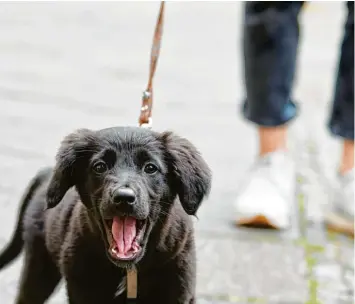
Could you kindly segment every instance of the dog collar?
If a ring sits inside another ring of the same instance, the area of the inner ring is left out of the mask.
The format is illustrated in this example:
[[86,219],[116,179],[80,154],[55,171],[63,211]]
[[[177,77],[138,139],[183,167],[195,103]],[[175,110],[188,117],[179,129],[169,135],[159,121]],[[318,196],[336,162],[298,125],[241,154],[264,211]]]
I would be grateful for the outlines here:
[[128,270],[127,271],[127,304],[136,304],[137,296],[137,272],[136,268],[132,268]]

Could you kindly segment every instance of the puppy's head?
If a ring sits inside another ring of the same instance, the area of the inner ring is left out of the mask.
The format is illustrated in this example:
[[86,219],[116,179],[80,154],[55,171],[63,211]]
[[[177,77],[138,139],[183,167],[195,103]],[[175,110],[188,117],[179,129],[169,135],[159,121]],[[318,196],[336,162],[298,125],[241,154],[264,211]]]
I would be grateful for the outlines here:
[[67,136],[63,141],[57,155],[57,161],[47,194],[47,207],[52,208],[59,204],[68,189],[75,186],[90,215],[95,221],[100,229],[110,260],[119,266],[127,266],[138,261],[143,257],[150,233],[156,221],[161,220],[168,214],[175,197],[178,196],[181,204],[187,214],[194,215],[203,199],[209,192],[211,181],[211,176],[209,168],[193,145],[188,141],[169,132],[159,133],[142,128],[126,127],[119,127],[95,131],[83,129]]

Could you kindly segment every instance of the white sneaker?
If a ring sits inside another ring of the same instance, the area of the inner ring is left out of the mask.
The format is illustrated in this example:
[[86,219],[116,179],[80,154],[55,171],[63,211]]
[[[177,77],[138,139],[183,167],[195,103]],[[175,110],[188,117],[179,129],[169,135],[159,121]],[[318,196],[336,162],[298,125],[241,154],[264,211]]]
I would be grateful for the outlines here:
[[354,236],[354,172],[354,168],[344,175],[339,176],[339,186],[334,196],[333,200],[333,204],[330,211],[326,217],[326,222],[329,229],[335,231],[343,233]]
[[295,170],[293,162],[284,151],[276,151],[268,154],[258,159],[249,174],[241,185],[238,196],[235,202],[236,220],[236,225],[254,226],[278,229],[285,229],[291,227],[291,218],[295,194]]

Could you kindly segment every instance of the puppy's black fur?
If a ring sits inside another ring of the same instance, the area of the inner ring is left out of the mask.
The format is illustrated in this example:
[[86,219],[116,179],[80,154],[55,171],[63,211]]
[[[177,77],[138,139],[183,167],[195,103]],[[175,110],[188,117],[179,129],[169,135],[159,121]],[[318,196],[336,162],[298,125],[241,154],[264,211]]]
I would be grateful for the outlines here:
[[[190,142],[169,132],[160,133],[141,128],[127,127],[118,127],[95,131],[83,129],[67,136],[63,141],[57,155],[56,167],[40,171],[32,181],[23,198],[16,230],[12,240],[0,256],[0,269],[5,266],[18,256],[24,247],[25,257],[16,304],[40,304],[46,301],[62,278],[64,278],[70,304],[125,303],[126,293],[118,290],[125,281],[126,270],[134,265],[138,271],[138,303],[146,304],[195,303],[195,288],[196,264],[193,226],[190,216],[195,214],[200,204],[209,191],[211,182],[210,170],[198,152]],[[115,216],[124,218],[130,215],[142,224],[140,235],[137,239],[138,252],[129,260],[117,259],[110,251],[110,241],[112,237],[109,226]],[[133,200],[116,200],[117,189],[129,189],[134,196]]]

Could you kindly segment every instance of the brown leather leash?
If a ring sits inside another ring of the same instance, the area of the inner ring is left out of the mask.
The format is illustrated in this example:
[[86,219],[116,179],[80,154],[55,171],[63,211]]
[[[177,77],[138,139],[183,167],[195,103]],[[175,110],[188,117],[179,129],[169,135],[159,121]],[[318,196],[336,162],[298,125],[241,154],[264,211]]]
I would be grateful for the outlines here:
[[[153,94],[153,81],[155,73],[160,52],[161,45],[161,41],[163,29],[164,13],[164,9],[165,1],[161,1],[159,13],[154,34],[153,38],[153,42],[151,52],[150,67],[148,83],[146,90],[143,92],[141,112],[139,118],[139,126],[141,127],[150,128],[152,124],[152,116]],[[137,304],[138,286],[138,277],[136,268],[131,268],[127,270],[127,297],[126,304]]]
[[165,1],[161,1],[160,9],[153,38],[153,42],[151,52],[150,67],[148,83],[146,90],[143,92],[141,112],[139,118],[139,126],[146,127],[150,128],[152,124],[152,117],[153,95],[153,81],[160,52],[164,18],[164,9]]

